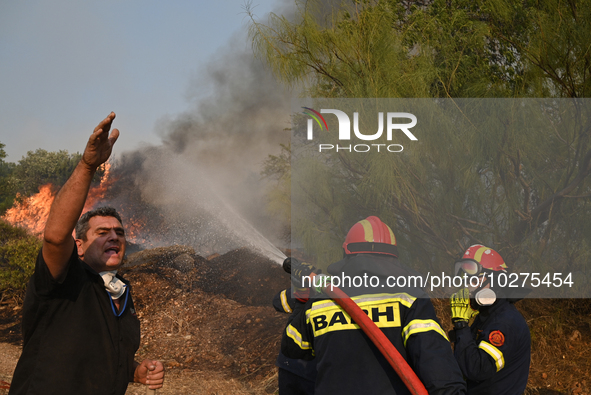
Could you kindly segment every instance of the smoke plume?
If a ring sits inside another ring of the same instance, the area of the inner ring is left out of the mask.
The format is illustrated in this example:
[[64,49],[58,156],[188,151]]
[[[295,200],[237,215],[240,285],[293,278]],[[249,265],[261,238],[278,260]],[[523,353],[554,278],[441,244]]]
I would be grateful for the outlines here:
[[[256,233],[261,232],[277,246],[281,225],[266,213],[265,190],[267,186],[260,174],[262,164],[269,154],[278,154],[280,143],[287,143],[291,135],[285,129],[289,127],[289,98],[263,64],[255,59],[249,46],[236,44],[241,41],[238,37],[232,45],[222,51],[191,86],[189,92],[194,99],[193,108],[187,112],[161,120],[158,127],[163,137],[163,145],[123,154],[113,171],[125,180],[125,190],[112,191],[110,199],[115,205],[128,207],[128,215],[147,215],[146,225],[147,238],[152,245],[186,244],[195,247],[200,254],[221,253],[242,246],[249,246],[260,250],[265,242],[258,239]],[[213,93],[203,95],[204,91]]]

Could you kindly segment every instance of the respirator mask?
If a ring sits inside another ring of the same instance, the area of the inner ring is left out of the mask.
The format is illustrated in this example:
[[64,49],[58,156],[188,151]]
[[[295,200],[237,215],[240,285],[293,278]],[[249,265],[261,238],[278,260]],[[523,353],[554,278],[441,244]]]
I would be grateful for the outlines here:
[[125,283],[116,277],[117,271],[113,270],[114,271],[106,271],[98,273],[102,277],[105,287],[105,288],[110,295],[113,300],[116,300],[124,294],[126,287]]
[[463,260],[455,263],[455,276],[465,277],[465,276],[478,278],[478,285],[475,289],[470,291],[471,299],[475,302],[478,307],[485,306],[491,306],[497,300],[497,296],[493,289],[487,287],[490,283],[490,277],[494,274],[485,272],[482,266],[478,263],[472,260]]

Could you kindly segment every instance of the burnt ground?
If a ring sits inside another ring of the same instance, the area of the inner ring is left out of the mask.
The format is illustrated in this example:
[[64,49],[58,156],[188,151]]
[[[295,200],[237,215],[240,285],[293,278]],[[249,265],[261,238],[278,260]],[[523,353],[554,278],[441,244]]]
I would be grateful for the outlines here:
[[[165,386],[157,394],[255,394],[277,393],[277,377],[274,365],[287,315],[275,312],[270,303],[276,293],[289,286],[289,277],[277,264],[246,249],[241,249],[208,259],[198,256],[191,247],[174,246],[142,251],[131,255],[122,273],[132,282],[134,300],[142,326],[142,342],[136,359],[154,358],[163,361],[167,369]],[[587,300],[524,300],[517,305],[525,316],[532,332],[532,363],[527,394],[591,394],[591,303]],[[0,394],[7,393],[6,387],[19,354],[21,341],[20,324],[20,300],[16,296],[9,298],[5,296],[0,302],[0,367]],[[450,330],[448,300],[433,299],[436,310],[445,329]],[[144,386],[131,384],[127,394],[146,394]]]

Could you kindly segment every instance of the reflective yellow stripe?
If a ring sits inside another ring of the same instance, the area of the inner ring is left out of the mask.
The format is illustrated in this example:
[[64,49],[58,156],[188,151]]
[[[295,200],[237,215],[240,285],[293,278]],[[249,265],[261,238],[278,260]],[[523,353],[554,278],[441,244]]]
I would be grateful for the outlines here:
[[306,320],[308,324],[310,321],[310,315],[320,313],[327,310],[331,310],[335,308],[339,308],[337,304],[331,300],[325,300],[318,302],[314,302],[311,308],[306,311]]
[[286,292],[288,290],[283,290],[280,295],[281,303],[285,312],[290,313],[292,312],[292,310],[289,305],[287,301],[287,297]]
[[406,293],[390,294],[382,293],[384,294],[377,294],[361,295],[351,298],[354,301],[361,307],[367,305],[371,305],[379,303],[398,302],[405,306],[405,307],[410,308],[417,298]]
[[370,242],[374,242],[373,230],[371,225],[369,221],[365,220],[359,221],[359,223],[363,226],[364,230],[365,241]]
[[405,348],[406,347],[406,343],[409,337],[415,334],[430,331],[434,331],[442,335],[445,339],[449,341],[446,334],[440,326],[436,321],[430,319],[424,320],[419,319],[415,319],[410,322],[403,330],[402,334]]
[[301,334],[297,331],[297,329],[290,324],[286,329],[286,332],[287,336],[291,338],[301,349],[305,350],[312,349],[311,344],[308,342],[303,341],[302,338]]
[[495,363],[497,368],[497,372],[501,370],[504,366],[505,362],[504,361],[504,357],[502,352],[491,344],[485,341],[481,341],[479,345],[479,348],[483,350],[492,357],[495,361]]

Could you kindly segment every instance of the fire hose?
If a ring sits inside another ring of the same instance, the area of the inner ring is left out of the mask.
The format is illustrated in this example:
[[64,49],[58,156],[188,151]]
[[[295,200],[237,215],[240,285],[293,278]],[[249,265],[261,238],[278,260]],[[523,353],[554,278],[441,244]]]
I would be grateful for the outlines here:
[[[379,350],[413,395],[428,395],[428,392],[416,374],[394,346],[381,330],[356,303],[347,296],[343,291],[336,287],[328,285],[321,290],[326,294],[346,312],[370,339]],[[286,272],[292,273],[292,263],[295,263],[294,274],[299,277],[306,275],[310,276],[313,285],[313,278],[317,275],[312,271],[315,270],[311,265],[303,264],[293,258],[289,258],[284,261],[283,267]]]

